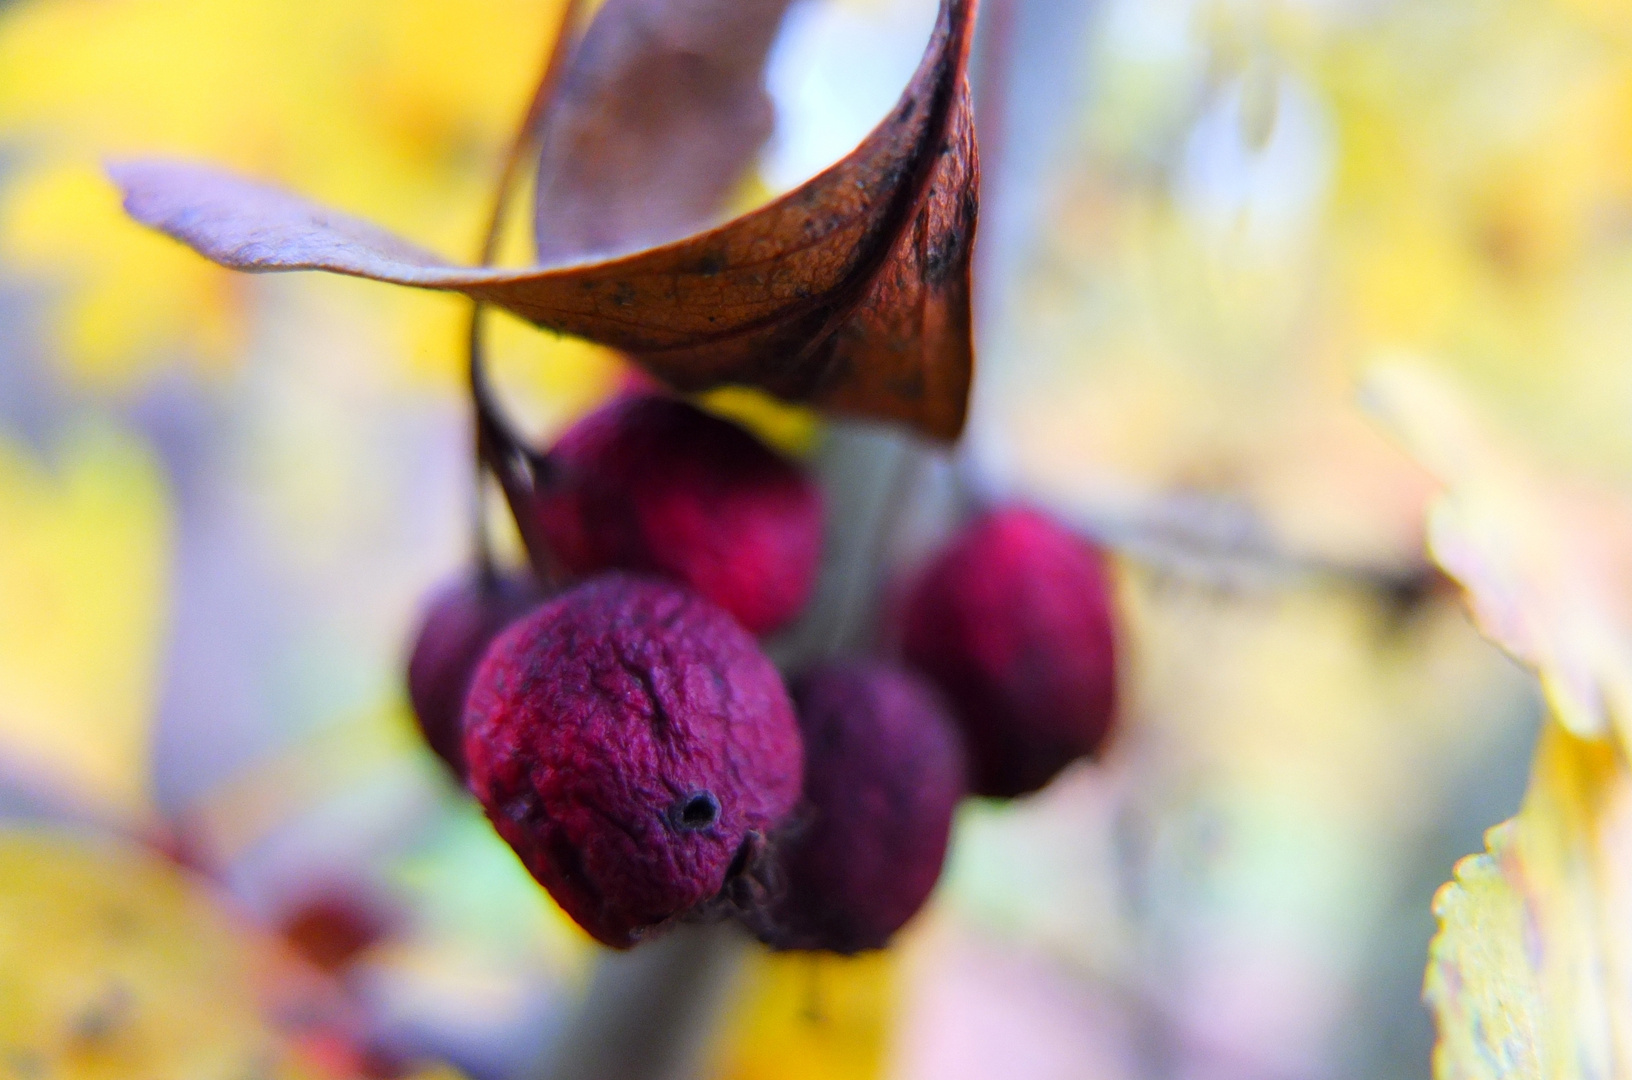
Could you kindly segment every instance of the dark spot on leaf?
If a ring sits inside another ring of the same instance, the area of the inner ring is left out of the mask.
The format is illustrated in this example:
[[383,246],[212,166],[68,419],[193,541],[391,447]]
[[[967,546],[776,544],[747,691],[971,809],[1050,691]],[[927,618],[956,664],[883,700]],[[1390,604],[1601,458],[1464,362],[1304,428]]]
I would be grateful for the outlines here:
[[955,227],[932,237],[924,256],[924,274],[926,282],[933,287],[942,284],[950,275],[963,264],[964,249],[966,234],[961,227]]

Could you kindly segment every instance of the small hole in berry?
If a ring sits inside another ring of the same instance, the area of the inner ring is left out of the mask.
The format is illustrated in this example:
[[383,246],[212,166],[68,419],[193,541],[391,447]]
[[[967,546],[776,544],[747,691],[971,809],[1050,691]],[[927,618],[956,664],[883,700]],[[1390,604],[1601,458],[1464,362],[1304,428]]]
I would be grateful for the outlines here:
[[705,829],[717,822],[720,812],[720,804],[712,793],[704,791],[687,796],[678,806],[675,815],[676,824],[682,829],[691,830]]

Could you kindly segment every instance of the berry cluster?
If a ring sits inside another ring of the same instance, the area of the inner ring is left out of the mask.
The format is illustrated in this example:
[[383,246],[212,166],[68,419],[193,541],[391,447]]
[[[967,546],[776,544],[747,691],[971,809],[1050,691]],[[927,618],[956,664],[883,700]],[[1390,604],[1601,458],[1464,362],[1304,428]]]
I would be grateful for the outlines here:
[[772,948],[851,952],[882,947],[923,905],[941,873],[956,805],[968,793],[1008,797],[1039,789],[1071,761],[1098,752],[1114,714],[1115,645],[1106,572],[1098,551],[1036,510],[999,508],[968,524],[902,593],[899,660],[827,660],[784,681],[753,637],[787,624],[809,600],[821,549],[821,497],[802,471],[738,427],[668,396],[627,394],[576,424],[507,493],[538,572],[514,577],[483,570],[434,594],[409,661],[409,695],[428,744],[479,799],[497,831],[569,914],[602,943],[623,949],[677,920],[737,917]]

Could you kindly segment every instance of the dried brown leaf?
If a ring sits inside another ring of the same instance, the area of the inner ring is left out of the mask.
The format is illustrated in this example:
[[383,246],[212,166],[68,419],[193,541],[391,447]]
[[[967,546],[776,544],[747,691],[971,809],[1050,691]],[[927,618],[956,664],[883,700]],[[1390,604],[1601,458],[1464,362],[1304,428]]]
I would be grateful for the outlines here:
[[318,269],[418,287],[458,291],[509,310],[537,325],[620,348],[681,391],[734,383],[753,385],[785,399],[908,424],[939,438],[956,438],[963,425],[972,370],[969,271],[977,208],[978,165],[965,71],[975,0],[945,0],[920,67],[889,116],[850,155],[797,189],[727,224],[674,243],[615,259],[518,270],[468,268],[450,263],[359,219],[318,206],[291,194],[198,165],[158,161],[126,163],[111,168],[131,215],[230,267],[252,271]]
[[772,130],[774,111],[764,86],[763,68],[790,0],[606,0],[574,50],[541,131],[534,227],[537,256],[541,264],[580,256],[633,251],[678,239],[715,219]]

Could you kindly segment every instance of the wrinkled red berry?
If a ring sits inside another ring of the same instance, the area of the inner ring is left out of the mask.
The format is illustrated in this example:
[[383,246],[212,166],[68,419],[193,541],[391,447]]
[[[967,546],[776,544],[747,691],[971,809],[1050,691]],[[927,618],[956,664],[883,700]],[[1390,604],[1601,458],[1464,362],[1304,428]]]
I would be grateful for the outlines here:
[[789,621],[804,604],[812,588],[821,550],[821,503],[818,490],[799,469],[738,426],[677,399],[651,394],[625,394],[572,426],[550,452],[552,470],[544,476],[533,511],[541,534],[563,566],[577,575],[613,568],[656,573],[678,579],[737,617],[753,633],[765,633]]
[[963,750],[957,731],[932,687],[907,671],[878,662],[832,662],[817,669],[795,683],[794,694],[806,751],[804,805],[775,845],[772,879],[778,892],[766,911],[748,918],[761,938],[773,947],[851,953],[881,947],[923,906],[939,877],[945,857],[954,809],[965,790]]
[[779,674],[735,619],[689,589],[662,580],[614,573],[592,579],[560,595],[497,637],[477,671],[466,708],[465,749],[471,786],[496,828],[566,911],[597,939],[616,948],[632,946],[647,932],[720,896],[727,885],[752,869],[766,835],[792,810],[801,792],[802,748],[793,710]]
[[464,775],[462,717],[466,695],[477,665],[491,640],[509,623],[547,598],[545,588],[529,575],[504,576],[474,571],[441,585],[427,601],[408,664],[408,690],[415,717],[428,745],[462,781]]
[[962,726],[969,749],[972,790],[983,795],[1014,796],[1040,789],[1072,760],[1097,753],[1111,728],[1115,706],[1116,647],[1110,582],[1099,550],[1040,511],[1010,506],[987,512],[965,527],[927,569],[908,595],[902,618],[902,647],[906,659],[940,685]]

